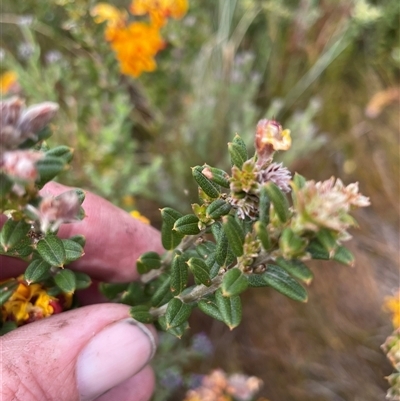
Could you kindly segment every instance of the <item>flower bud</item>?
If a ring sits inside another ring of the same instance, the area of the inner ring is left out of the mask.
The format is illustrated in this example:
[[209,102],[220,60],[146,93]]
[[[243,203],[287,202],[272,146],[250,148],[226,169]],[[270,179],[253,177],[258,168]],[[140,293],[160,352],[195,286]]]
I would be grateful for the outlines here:
[[273,120],[262,119],[257,124],[255,140],[255,146],[258,157],[257,165],[262,165],[271,160],[273,153],[278,150],[288,150],[291,145],[290,130],[282,130],[282,126],[277,121]]

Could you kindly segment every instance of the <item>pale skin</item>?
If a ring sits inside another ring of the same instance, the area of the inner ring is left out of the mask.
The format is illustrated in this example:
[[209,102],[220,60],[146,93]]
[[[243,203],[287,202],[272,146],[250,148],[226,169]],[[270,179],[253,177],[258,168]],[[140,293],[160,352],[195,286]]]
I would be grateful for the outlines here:
[[[1,344],[1,379],[2,385],[0,396],[1,401],[19,400],[24,401],[70,401],[91,399],[101,401],[121,400],[132,401],[145,401],[150,398],[154,388],[154,375],[147,363],[151,353],[147,337],[135,325],[129,335],[133,344],[144,344],[137,353],[136,364],[130,366],[119,381],[114,369],[115,380],[106,385],[97,396],[84,396],[77,379],[78,361],[83,351],[95,336],[129,317],[129,307],[125,305],[105,303],[95,286],[81,293],[80,298],[85,306],[26,325],[0,338]],[[136,261],[140,254],[147,251],[163,252],[158,231],[143,223],[94,194],[87,193],[83,206],[87,216],[82,222],[62,225],[59,233],[62,238],[82,233],[86,238],[85,256],[67,267],[89,274],[94,280],[109,282],[126,282],[137,280],[139,276],[136,270]],[[27,265],[16,259],[0,257],[0,278],[15,277],[23,272]],[[69,189],[56,183],[50,183],[44,188],[45,192],[56,195]],[[147,331],[156,339],[156,334],[152,326],[147,326]],[[113,340],[104,346],[114,352]]]

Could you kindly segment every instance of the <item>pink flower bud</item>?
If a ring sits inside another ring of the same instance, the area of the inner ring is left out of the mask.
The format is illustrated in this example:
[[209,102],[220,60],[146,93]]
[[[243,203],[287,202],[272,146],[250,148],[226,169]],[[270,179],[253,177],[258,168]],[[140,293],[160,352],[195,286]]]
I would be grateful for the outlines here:
[[258,122],[256,130],[255,145],[258,157],[257,165],[263,165],[271,160],[273,153],[278,150],[288,150],[291,145],[290,130],[282,130],[282,126],[275,120],[271,120],[263,119]]

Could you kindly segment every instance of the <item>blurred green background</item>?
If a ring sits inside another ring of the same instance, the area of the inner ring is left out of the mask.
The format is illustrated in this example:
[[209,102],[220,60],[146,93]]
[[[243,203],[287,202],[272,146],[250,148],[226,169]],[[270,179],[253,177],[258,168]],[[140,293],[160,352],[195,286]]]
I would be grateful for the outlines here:
[[[223,168],[228,168],[226,144],[238,132],[251,147],[257,120],[273,117],[292,132],[293,148],[279,157],[289,168],[313,179],[324,180],[335,174],[346,183],[359,180],[361,192],[371,198],[372,206],[356,215],[360,225],[351,244],[357,263],[354,269],[330,264],[315,271],[308,304],[299,305],[279,295],[253,289],[246,295],[243,324],[232,332],[218,323],[196,314],[191,320],[193,332],[206,329],[216,347],[215,355],[194,368],[204,372],[216,366],[261,377],[265,381],[261,396],[271,401],[383,401],[387,385],[383,378],[392,371],[379,347],[391,331],[389,316],[382,311],[383,299],[399,286],[399,180],[400,12],[399,1],[335,0],[189,0],[189,10],[183,19],[169,21],[162,31],[167,47],[157,55],[157,69],[136,79],[121,75],[115,56],[104,38],[104,26],[96,24],[90,14],[95,1],[79,0],[15,0],[1,4],[1,72],[14,71],[18,80],[4,96],[17,94],[27,99],[27,104],[48,100],[57,101],[61,107],[50,145],[67,144],[75,149],[73,167],[58,178],[63,183],[92,190],[127,210],[137,209],[159,228],[159,207],[170,206],[185,212],[197,198],[189,167],[205,163]],[[126,9],[130,2],[120,0],[109,3]]]

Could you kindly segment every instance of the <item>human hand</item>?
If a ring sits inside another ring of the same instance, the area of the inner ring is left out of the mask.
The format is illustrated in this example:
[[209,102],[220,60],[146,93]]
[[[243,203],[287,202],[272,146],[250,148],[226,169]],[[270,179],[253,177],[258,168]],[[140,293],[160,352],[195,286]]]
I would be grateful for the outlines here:
[[[30,401],[52,400],[57,401],[93,400],[102,401],[116,400],[131,401],[144,401],[150,399],[154,386],[154,377],[151,368],[147,365],[155,350],[156,334],[153,328],[135,321],[129,317],[129,306],[103,303],[83,307],[46,318],[21,327],[1,337],[2,367],[2,386],[0,397],[3,401],[19,400]],[[67,267],[88,274],[95,279],[110,282],[123,282],[135,280],[138,276],[135,265],[136,259],[145,251],[162,251],[159,234],[156,230],[142,223],[98,196],[88,193],[83,205],[87,217],[81,222],[62,226],[58,233],[62,238],[81,233],[86,237],[85,256]],[[15,276],[23,273],[25,266],[18,260],[2,256],[0,260],[0,278]],[[83,303],[87,305],[101,299],[93,287],[81,297]],[[59,184],[49,183],[43,191],[56,195],[68,189]]]

